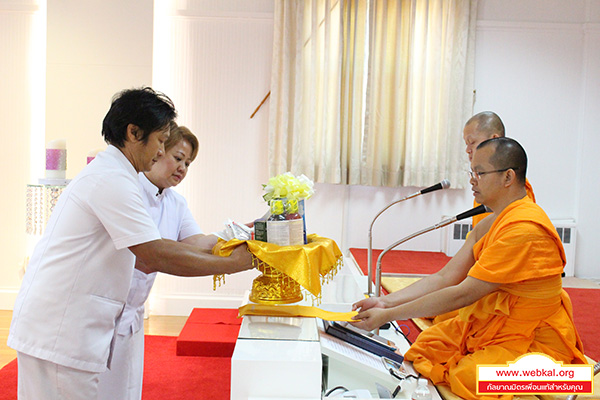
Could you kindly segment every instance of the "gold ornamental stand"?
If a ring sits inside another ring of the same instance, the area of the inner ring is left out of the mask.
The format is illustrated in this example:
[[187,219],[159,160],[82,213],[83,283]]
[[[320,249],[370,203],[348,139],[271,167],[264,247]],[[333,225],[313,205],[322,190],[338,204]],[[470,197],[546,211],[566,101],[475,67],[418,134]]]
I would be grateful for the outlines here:
[[[252,253],[254,266],[263,274],[254,279],[249,300],[259,304],[288,304],[300,301],[307,295],[318,303],[320,300],[322,284],[329,282],[341,267],[343,262],[342,253],[334,240],[312,234],[307,236],[307,244],[294,246],[279,246],[275,244],[254,240],[243,241],[235,239],[217,244],[213,250],[213,254],[228,256],[239,245],[246,243],[248,250]],[[215,275],[215,282],[222,282],[224,278],[220,275]]]
[[263,274],[253,280],[252,289],[249,298],[250,301],[261,304],[288,304],[297,302],[302,300],[303,296],[300,284],[295,281],[285,274],[257,259],[259,263],[257,269]]

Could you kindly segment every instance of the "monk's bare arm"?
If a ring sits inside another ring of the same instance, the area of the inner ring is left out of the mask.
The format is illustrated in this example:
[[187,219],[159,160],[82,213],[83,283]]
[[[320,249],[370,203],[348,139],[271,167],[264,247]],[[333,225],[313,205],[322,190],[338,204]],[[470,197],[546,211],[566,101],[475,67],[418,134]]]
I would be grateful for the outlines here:
[[390,308],[373,308],[360,312],[353,318],[361,321],[354,323],[357,327],[368,330],[374,329],[389,321],[432,316],[441,314],[467,306],[473,303],[498,288],[501,284],[483,281],[472,277],[467,277],[460,284],[444,288],[409,302]]
[[406,303],[430,293],[458,283],[466,277],[466,272],[474,262],[471,249],[467,247],[465,243],[457,253],[441,270],[434,274],[426,276],[407,287],[401,290],[392,293],[386,296],[381,299],[387,308]]
[[494,213],[479,222],[473,230],[457,253],[441,270],[434,274],[426,276],[407,287],[403,289],[378,299],[367,299],[359,301],[353,305],[353,310],[364,308],[365,310],[374,306],[386,308],[394,307],[414,300],[433,292],[440,290],[444,288],[456,285],[463,281],[467,276],[468,272],[475,262],[473,255],[473,247],[477,241],[483,237],[488,231],[495,219]]

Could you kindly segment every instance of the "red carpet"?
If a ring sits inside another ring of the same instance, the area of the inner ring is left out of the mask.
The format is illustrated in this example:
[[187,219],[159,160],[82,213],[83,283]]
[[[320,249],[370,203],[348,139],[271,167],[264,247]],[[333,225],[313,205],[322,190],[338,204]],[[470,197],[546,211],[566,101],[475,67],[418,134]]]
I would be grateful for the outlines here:
[[16,359],[15,359],[0,370],[0,400],[17,400],[17,363]]
[[[432,274],[440,270],[451,258],[440,252],[405,251],[391,250],[383,257],[381,265],[383,273],[414,274]],[[367,249],[350,248],[349,250],[357,263],[366,275],[368,268]],[[378,258],[382,251],[373,249],[372,268],[375,269]]]
[[600,342],[598,339],[598,334],[600,327],[600,320],[597,316],[596,311],[600,305],[600,289],[565,288],[571,299],[573,306],[574,321],[584,346],[585,354],[596,362],[600,361]]
[[[176,356],[176,337],[158,336],[146,336],[145,368],[142,400],[186,400],[191,399],[230,400],[230,390],[231,363],[230,358],[222,357],[198,357]],[[17,374],[17,362],[15,360],[0,370],[0,400],[16,400]]]
[[[564,288],[569,294],[573,305],[574,313],[574,321],[583,343],[586,355],[596,361],[600,361],[600,343],[597,339],[597,334],[600,330],[600,319],[596,317],[595,311],[600,305],[600,290],[596,289]],[[440,270],[451,258],[442,253],[392,250],[385,255],[382,262],[382,272],[387,273],[410,274],[431,274]],[[350,252],[361,269],[366,275],[368,270],[367,249],[350,248]],[[412,332],[419,329],[410,321],[398,321],[411,327],[411,333],[409,338],[412,342],[416,336]],[[373,250],[373,269],[381,250]]]

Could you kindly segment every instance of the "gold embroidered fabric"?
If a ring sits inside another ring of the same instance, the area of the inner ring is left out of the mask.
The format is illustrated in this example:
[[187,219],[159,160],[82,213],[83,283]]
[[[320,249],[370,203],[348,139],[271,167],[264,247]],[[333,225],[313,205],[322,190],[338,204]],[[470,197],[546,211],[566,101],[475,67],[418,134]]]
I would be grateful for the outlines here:
[[[280,246],[270,243],[254,240],[244,241],[233,239],[226,242],[221,240],[213,249],[213,254],[221,256],[229,256],[235,247],[243,243],[247,244],[249,250],[254,256],[255,266],[262,272],[270,267],[290,278],[318,300],[320,298],[321,286],[335,275],[342,264],[342,254],[335,241],[311,233],[307,238],[308,243],[304,245],[292,246]],[[215,284],[222,282],[222,276],[215,275]]]
[[326,311],[316,307],[293,305],[275,305],[253,304],[247,304],[239,308],[239,316],[250,315],[278,316],[285,317],[317,317],[329,321],[339,321],[356,322],[351,318],[357,314],[357,311],[345,312],[347,313]]

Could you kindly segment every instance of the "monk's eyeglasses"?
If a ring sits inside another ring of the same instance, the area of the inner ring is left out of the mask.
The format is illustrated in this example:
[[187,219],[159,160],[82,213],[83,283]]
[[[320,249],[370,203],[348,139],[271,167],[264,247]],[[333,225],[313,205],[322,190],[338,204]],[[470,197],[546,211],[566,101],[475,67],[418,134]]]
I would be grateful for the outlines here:
[[493,173],[504,172],[510,169],[514,170],[518,170],[520,168],[516,167],[507,167],[509,168],[505,168],[491,171],[486,171],[478,172],[470,170],[468,171],[470,178],[477,180],[480,180],[481,177],[487,174]]

